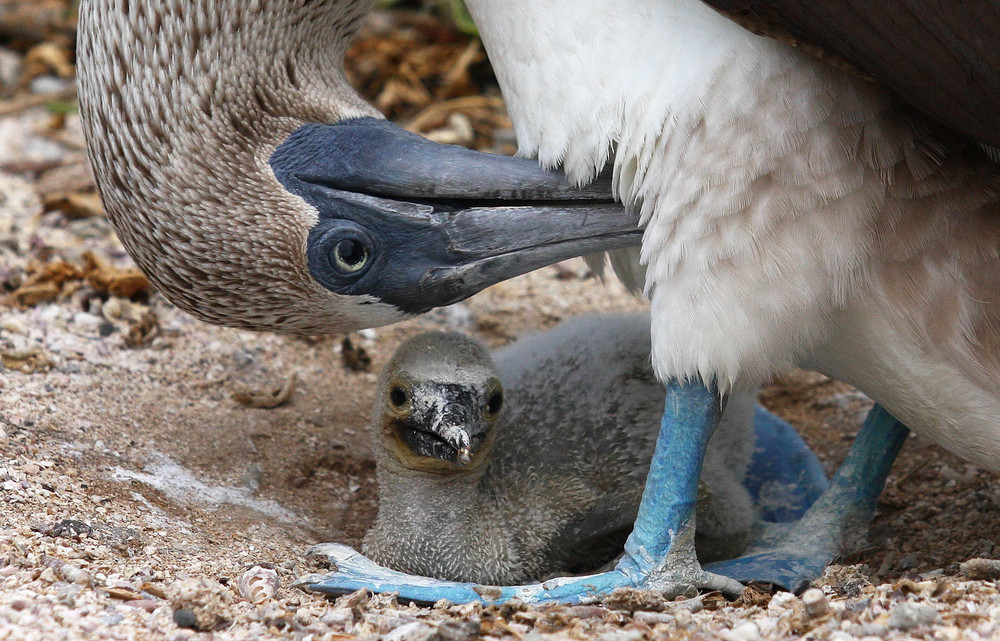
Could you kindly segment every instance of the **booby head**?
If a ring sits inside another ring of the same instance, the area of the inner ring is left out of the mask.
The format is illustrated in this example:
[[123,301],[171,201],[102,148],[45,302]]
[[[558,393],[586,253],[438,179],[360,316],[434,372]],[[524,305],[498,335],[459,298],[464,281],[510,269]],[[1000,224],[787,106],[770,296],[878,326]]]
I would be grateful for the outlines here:
[[392,469],[405,468],[416,471],[443,474],[480,471],[494,444],[504,396],[503,388],[490,354],[483,346],[457,333],[429,332],[412,337],[399,348],[383,371],[377,389],[372,425],[379,464]]
[[584,190],[572,190],[561,173],[542,170],[533,161],[491,155],[434,143],[389,124],[348,85],[342,65],[346,46],[372,5],[372,0],[91,0],[80,7],[78,62],[81,111],[96,181],[109,217],[127,250],[159,289],[178,306],[210,322],[246,328],[304,333],[338,332],[390,323],[466,297],[491,284],[565,258],[640,243],[638,220],[614,204],[607,183]]

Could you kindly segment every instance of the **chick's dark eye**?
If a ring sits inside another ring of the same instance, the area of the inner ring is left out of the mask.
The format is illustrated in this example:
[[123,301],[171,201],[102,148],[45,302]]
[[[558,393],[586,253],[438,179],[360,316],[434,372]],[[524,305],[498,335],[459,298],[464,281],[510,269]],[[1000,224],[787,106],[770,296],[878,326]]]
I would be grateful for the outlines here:
[[368,250],[360,240],[352,238],[347,238],[339,241],[333,248],[333,262],[338,271],[349,274],[357,272],[364,268],[368,262],[369,258],[369,254]]
[[503,394],[499,391],[495,391],[489,398],[487,402],[486,409],[488,414],[493,415],[500,411],[503,401]]
[[390,391],[389,400],[396,408],[404,407],[408,400],[409,395],[403,387],[399,386],[394,386]]

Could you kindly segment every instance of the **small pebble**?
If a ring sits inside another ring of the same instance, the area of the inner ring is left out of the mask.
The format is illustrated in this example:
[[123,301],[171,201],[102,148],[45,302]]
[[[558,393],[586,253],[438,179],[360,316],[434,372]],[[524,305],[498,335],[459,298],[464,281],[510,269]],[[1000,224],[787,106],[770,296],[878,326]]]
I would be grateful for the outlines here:
[[307,626],[318,618],[319,613],[317,610],[310,608],[299,608],[293,615],[294,620],[303,626]]
[[885,624],[877,623],[865,623],[858,625],[856,624],[849,626],[848,630],[854,637],[869,638],[882,638],[888,635],[890,629]]
[[0,329],[11,333],[23,335],[27,333],[27,326],[24,320],[20,317],[8,317],[0,321]]
[[124,617],[116,612],[111,612],[100,619],[100,622],[104,625],[116,625],[123,621]]
[[156,599],[137,599],[123,602],[123,605],[143,610],[147,612],[152,613],[158,607],[159,603]]
[[731,631],[734,637],[743,641],[756,641],[761,638],[760,630],[754,622],[750,621],[735,626]]
[[76,584],[85,585],[91,583],[91,576],[87,571],[70,564],[66,563],[58,567],[59,574],[68,582]]
[[690,626],[693,619],[693,615],[689,609],[681,608],[676,611],[674,615],[674,623],[680,628],[686,628]]
[[32,92],[38,94],[53,93],[66,90],[70,85],[69,81],[53,75],[46,74],[33,78],[29,83],[29,87]]
[[890,610],[888,621],[888,625],[890,628],[907,631],[922,625],[929,625],[935,623],[938,618],[938,614],[935,608],[924,604],[904,603],[899,603]]
[[826,597],[822,590],[816,588],[812,588],[807,590],[802,594],[801,599],[805,608],[806,615],[811,618],[816,618],[824,615],[829,612],[830,607]]
[[613,630],[602,633],[597,637],[598,641],[640,641],[644,638],[642,632],[632,629],[634,630]]
[[350,633],[353,627],[353,612],[352,608],[347,607],[331,608],[321,616],[320,620],[323,624],[336,629],[341,629],[346,633]]
[[72,320],[74,324],[84,328],[95,329],[106,322],[104,318],[88,312],[78,312],[74,315]]
[[994,559],[978,558],[974,558],[960,564],[959,568],[962,574],[970,579],[977,580],[993,580],[1000,579],[1000,560]]
[[644,611],[640,610],[635,612],[633,616],[635,621],[651,626],[663,623],[668,623],[674,619],[674,616],[665,612],[658,612]]
[[768,605],[768,612],[771,616],[775,616],[779,615],[788,609],[792,607],[793,603],[799,599],[796,596],[788,592],[779,592],[774,595]]
[[173,616],[173,621],[178,627],[190,629],[197,629],[197,623],[195,613],[190,608],[179,608],[174,611]]
[[480,632],[480,624],[474,621],[444,621],[439,625],[437,630],[433,637],[434,641],[471,641],[479,636]]
[[400,626],[381,637],[383,641],[425,641],[429,639],[434,632],[434,628],[426,623],[419,621],[414,621]]

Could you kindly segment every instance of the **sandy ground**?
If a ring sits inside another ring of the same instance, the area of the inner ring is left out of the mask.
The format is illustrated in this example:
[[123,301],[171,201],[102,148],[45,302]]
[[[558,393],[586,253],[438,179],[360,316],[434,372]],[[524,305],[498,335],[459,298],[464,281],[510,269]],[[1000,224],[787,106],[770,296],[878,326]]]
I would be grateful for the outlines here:
[[[808,638],[998,638],[1000,609],[995,571],[973,581],[958,569],[969,558],[1000,556],[1000,482],[915,437],[906,446],[883,494],[867,548],[850,555],[805,599],[750,590],[735,604],[712,594],[667,605],[654,598],[621,600],[606,607],[411,607],[361,593],[334,601],[290,587],[297,576],[324,569],[304,552],[313,543],[334,540],[356,545],[373,518],[376,494],[366,429],[376,374],[396,345],[415,331],[443,327],[467,331],[495,347],[576,314],[632,311],[644,306],[613,281],[603,285],[577,260],[495,286],[466,303],[410,322],[349,336],[372,360],[366,372],[344,355],[343,337],[287,337],[211,327],[184,315],[155,293],[145,301],[111,296],[79,278],[69,279],[53,301],[0,306],[0,614],[0,639],[319,639],[376,638],[403,640],[495,638],[705,639]],[[85,250],[121,269],[130,264],[103,217],[42,210],[37,165],[81,167],[79,124],[72,115],[57,138],[49,132],[48,114],[41,108],[0,119],[0,227],[0,297],[17,288],[32,260],[83,265]],[[847,449],[870,402],[852,389],[813,373],[794,371],[763,391],[762,402],[797,426],[832,472]],[[298,380],[287,403],[272,409],[247,407],[233,396],[279,389],[294,374]]]

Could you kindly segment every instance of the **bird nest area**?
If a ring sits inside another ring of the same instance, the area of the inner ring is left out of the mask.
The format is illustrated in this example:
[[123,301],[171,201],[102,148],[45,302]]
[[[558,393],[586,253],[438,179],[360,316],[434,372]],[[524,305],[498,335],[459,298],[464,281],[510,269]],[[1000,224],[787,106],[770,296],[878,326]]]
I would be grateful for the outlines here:
[[[295,338],[208,326],[179,311],[157,293],[129,261],[103,214],[84,155],[74,91],[71,5],[63,0],[0,3],[0,639],[336,639],[385,637],[397,641],[440,639],[642,639],[873,638],[976,639],[1000,636],[999,563],[973,559],[1000,556],[1000,486],[995,477],[912,437],[891,474],[866,547],[840,562],[803,598],[751,586],[735,603],[711,593],[672,603],[642,592],[619,594],[603,605],[527,607],[522,604],[418,607],[362,592],[332,600],[292,587],[296,577],[325,568],[304,553],[315,542],[338,541],[356,545],[373,519],[377,492],[366,430],[377,372],[403,338],[429,328],[458,328],[496,347],[577,314],[634,311],[645,306],[616,283],[594,279],[580,260],[564,263],[493,287],[469,301],[396,326],[341,336]],[[513,152],[513,135],[480,43],[432,12],[395,10],[376,12],[351,50],[347,66],[351,81],[400,125],[442,141],[503,153]],[[797,426],[831,472],[843,457],[871,403],[861,393],[817,374],[794,371],[763,390],[761,402]]]

